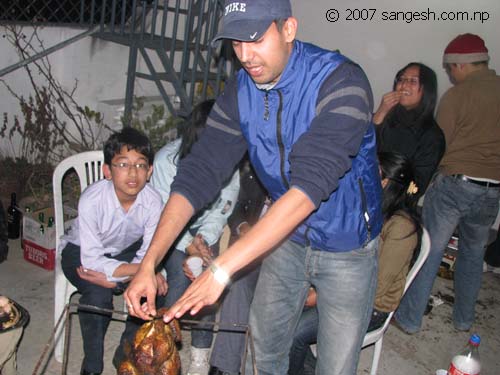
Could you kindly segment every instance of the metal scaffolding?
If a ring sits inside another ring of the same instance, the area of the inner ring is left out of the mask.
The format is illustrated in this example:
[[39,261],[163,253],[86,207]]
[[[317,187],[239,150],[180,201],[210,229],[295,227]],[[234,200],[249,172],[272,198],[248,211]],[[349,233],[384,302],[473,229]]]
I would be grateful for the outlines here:
[[[85,30],[77,35],[40,52],[27,59],[0,70],[0,77],[84,38],[90,36],[127,46],[129,50],[124,119],[131,119],[136,78],[153,81],[167,108],[173,116],[190,112],[193,104],[197,101],[217,96],[223,87],[223,81],[234,71],[234,66],[221,49],[213,48],[211,41],[217,31],[217,23],[222,11],[222,0],[216,0],[23,0],[15,0],[0,3],[0,24],[15,23],[34,25],[71,25],[80,27]],[[147,71],[138,71],[138,58],[144,61]],[[177,106],[172,103],[173,96],[181,103]]]

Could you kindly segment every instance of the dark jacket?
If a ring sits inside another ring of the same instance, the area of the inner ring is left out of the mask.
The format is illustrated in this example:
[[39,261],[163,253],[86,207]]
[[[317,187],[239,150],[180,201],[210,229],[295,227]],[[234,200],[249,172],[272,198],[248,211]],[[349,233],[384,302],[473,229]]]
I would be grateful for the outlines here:
[[252,226],[258,221],[265,203],[266,193],[252,168],[247,161],[242,166],[240,172],[240,189],[237,201],[232,214],[228,219],[228,225],[231,231],[231,237],[236,239],[238,236],[238,227],[245,222]]
[[432,117],[425,120],[415,120],[416,114],[402,108],[396,108],[397,113],[392,113],[387,116],[382,124],[376,126],[377,134],[377,146],[378,152],[395,152],[405,156],[412,162],[415,172],[416,184],[419,188],[417,195],[420,196],[424,194],[437,167],[445,151],[445,139],[442,131]]
[[360,247],[380,233],[382,222],[380,205],[381,189],[376,155],[375,132],[371,123],[372,97],[370,86],[362,70],[340,54],[324,50],[309,44],[295,41],[294,49],[278,83],[269,90],[259,89],[243,69],[238,72],[237,79],[227,83],[224,93],[219,97],[210,115],[202,138],[194,146],[190,155],[181,161],[172,189],[186,197],[197,210],[220,188],[220,184],[248,149],[254,169],[273,200],[278,200],[291,186],[301,190],[310,198],[317,208],[291,236],[293,240],[319,250],[334,251],[349,251]]

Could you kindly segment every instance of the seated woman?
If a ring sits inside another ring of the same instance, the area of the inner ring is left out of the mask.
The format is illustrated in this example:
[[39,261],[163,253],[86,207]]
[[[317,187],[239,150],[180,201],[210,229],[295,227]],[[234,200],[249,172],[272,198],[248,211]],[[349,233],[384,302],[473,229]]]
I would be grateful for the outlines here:
[[396,74],[392,91],[384,95],[380,105],[373,117],[373,121],[376,126],[378,148],[378,152],[396,152],[406,156],[414,166],[416,183],[419,188],[418,196],[424,194],[431,179],[445,150],[445,142],[444,135],[433,117],[437,99],[437,80],[434,71],[424,64],[412,62],[407,65]]
[[[195,217],[166,256],[165,265],[169,290],[165,298],[165,306],[170,306],[179,299],[195,277],[186,264],[187,259],[197,256],[202,258],[205,268],[211,261],[212,257],[217,257],[219,250],[219,240],[229,217],[232,213],[237,199],[240,186],[238,169],[236,170],[214,201]],[[168,199],[171,185],[177,172],[177,165],[187,156],[205,128],[207,117],[214,104],[215,100],[207,100],[196,105],[191,113],[179,129],[180,133],[180,138],[164,146],[156,153],[154,163],[151,183],[160,193],[164,203]],[[191,338],[191,360],[186,374],[206,374],[209,370],[209,357],[213,334],[212,326],[207,324],[192,325]],[[211,322],[215,320],[215,309],[206,309],[197,315],[197,319]]]
[[[421,228],[418,216],[415,210],[416,206],[418,188],[415,183],[413,169],[407,158],[402,155],[394,153],[379,153],[379,160],[383,191],[383,207],[384,223],[380,237],[379,250],[379,265],[377,286],[374,306],[369,326],[368,331],[376,329],[383,325],[390,312],[396,309],[402,297],[411,260],[418,243],[419,235]],[[289,375],[303,374],[304,362],[310,345],[316,342],[318,323],[318,316],[315,304],[315,291],[311,290],[306,302],[304,311],[299,321],[292,346],[290,352]]]

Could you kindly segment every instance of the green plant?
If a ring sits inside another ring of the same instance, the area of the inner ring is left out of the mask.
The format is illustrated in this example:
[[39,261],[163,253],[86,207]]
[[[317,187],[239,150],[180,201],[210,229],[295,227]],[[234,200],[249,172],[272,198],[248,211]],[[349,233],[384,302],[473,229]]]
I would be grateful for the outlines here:
[[[103,141],[111,129],[103,122],[102,115],[86,106],[81,106],[74,97],[78,87],[77,79],[70,88],[63,86],[53,74],[51,64],[47,57],[42,57],[23,67],[32,90],[28,96],[20,95],[4,78],[0,81],[19,104],[19,114],[10,115],[4,112],[0,136],[9,148],[1,157],[3,165],[14,165],[14,173],[10,173],[10,177],[18,180],[10,183],[16,190],[20,198],[26,195],[31,195],[37,198],[45,196],[51,192],[51,178],[53,167],[70,154],[101,148]],[[27,59],[44,49],[43,42],[38,34],[38,27],[33,27],[30,35],[25,35],[22,27],[14,25],[5,25],[3,37],[13,46],[21,59]]]
[[53,169],[51,165],[42,161],[35,163],[28,162],[25,158],[2,157],[0,160],[0,175],[2,175],[0,182],[0,190],[3,194],[7,195],[12,192],[16,192],[19,200],[27,196],[32,196],[35,201],[39,202],[38,207],[46,206],[51,190],[51,179]]
[[[129,125],[141,131],[147,135],[151,142],[155,151],[159,150],[163,146],[177,136],[175,130],[181,121],[181,119],[171,116],[165,117],[166,114],[164,105],[151,104],[151,113],[144,118],[141,118],[140,113],[145,108],[145,101],[143,97],[135,97],[132,112],[132,118]],[[126,124],[127,122],[122,116],[122,123]]]

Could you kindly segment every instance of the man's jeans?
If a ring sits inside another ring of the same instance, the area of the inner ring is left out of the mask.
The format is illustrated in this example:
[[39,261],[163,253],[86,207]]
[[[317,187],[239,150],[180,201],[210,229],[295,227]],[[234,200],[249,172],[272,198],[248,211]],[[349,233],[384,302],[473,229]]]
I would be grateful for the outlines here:
[[455,299],[453,313],[453,321],[456,328],[460,330],[469,330],[474,321],[475,305],[481,284],[483,257],[489,234],[489,230],[498,212],[499,188],[484,187],[449,176],[438,175],[426,193],[423,209],[423,222],[430,235],[431,243],[431,248],[429,257],[403,298],[395,315],[400,326],[409,333],[417,332],[420,328],[422,319],[445,248],[456,227],[458,226],[458,253],[455,265],[454,279]]
[[[315,285],[317,292],[317,304],[319,316],[318,353],[317,373],[332,375],[355,375],[358,362],[359,353],[368,324],[375,294],[377,273],[377,238],[363,248],[341,253],[317,251],[290,241],[286,241],[264,259],[251,308],[249,322],[254,338],[257,367],[260,375],[273,374],[271,375],[287,374],[289,354],[296,327],[302,312],[309,287]],[[247,355],[246,374],[253,374],[251,356]]]
[[305,361],[311,344],[316,342],[318,331],[318,316],[316,307],[309,307],[304,309],[295,332],[292,346],[290,350],[288,375],[299,375],[303,374]]

